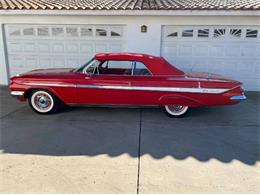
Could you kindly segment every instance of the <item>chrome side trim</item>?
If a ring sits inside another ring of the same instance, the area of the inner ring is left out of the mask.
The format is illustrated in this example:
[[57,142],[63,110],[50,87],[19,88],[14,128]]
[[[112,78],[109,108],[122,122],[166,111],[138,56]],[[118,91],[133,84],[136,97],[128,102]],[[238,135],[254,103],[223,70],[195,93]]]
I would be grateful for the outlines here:
[[42,86],[46,86],[61,87],[76,87],[76,85],[74,84],[70,84],[56,83],[32,83],[28,82],[30,83],[21,83],[19,84],[27,85]]
[[242,101],[247,99],[248,98],[244,95],[237,95],[239,96],[234,96],[230,97],[230,100],[237,101]]
[[10,95],[11,94],[13,96],[23,96],[24,95],[24,91],[11,91]]
[[186,88],[168,87],[152,87],[126,86],[107,86],[89,85],[77,85],[78,88],[84,88],[101,89],[105,89],[124,90],[129,90],[148,91],[157,91],[174,92],[178,92],[197,93],[201,93],[218,94],[223,93],[230,90],[231,89],[226,89],[208,88]]
[[[20,83],[25,85],[44,86],[63,87],[91,88],[94,89],[104,89],[123,90],[129,90],[148,91],[153,91],[172,92],[177,92],[196,93],[216,94],[220,94],[228,91],[232,89],[226,88],[201,88],[200,86],[197,88],[190,88],[170,87],[153,87],[133,86],[120,86],[100,85],[79,85],[73,84],[53,83],[33,83],[27,82],[29,83]],[[238,87],[237,85],[235,88]]]

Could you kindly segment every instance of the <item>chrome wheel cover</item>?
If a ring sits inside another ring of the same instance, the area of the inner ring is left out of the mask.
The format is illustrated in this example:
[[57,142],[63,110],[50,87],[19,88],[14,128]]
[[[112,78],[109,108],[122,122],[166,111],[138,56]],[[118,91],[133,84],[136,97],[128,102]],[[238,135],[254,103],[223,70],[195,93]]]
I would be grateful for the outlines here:
[[45,113],[51,111],[54,105],[54,103],[53,99],[51,95],[45,91],[38,91],[34,93],[31,98],[31,103],[34,109],[38,111],[38,112]]
[[178,116],[182,115],[186,113],[188,109],[188,106],[172,105],[166,105],[165,108],[168,113],[173,116]]

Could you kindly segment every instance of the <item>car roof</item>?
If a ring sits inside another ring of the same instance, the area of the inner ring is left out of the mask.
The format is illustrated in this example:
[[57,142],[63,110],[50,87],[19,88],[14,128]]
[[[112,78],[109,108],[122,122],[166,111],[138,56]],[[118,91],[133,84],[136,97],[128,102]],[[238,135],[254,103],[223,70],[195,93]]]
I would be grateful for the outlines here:
[[114,59],[121,60],[134,60],[148,58],[159,58],[156,56],[150,55],[137,53],[125,52],[123,53],[102,53],[96,54],[95,58],[99,60],[116,60]]
[[108,60],[112,60],[137,61],[144,63],[147,67],[153,74],[154,75],[182,75],[185,73],[183,72],[172,65],[168,62],[162,57],[145,54],[135,53],[131,53],[127,52],[129,53],[100,53],[95,55],[95,59],[102,61]]

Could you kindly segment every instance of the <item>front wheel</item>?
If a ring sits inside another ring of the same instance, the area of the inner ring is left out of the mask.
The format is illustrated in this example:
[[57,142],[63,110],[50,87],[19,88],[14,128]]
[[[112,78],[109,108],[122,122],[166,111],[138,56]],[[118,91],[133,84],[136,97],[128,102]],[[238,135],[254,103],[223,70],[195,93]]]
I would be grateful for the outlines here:
[[164,110],[168,116],[173,117],[181,117],[188,113],[189,108],[188,106],[172,105],[165,105],[164,108]]
[[59,106],[59,100],[51,93],[45,90],[36,90],[31,93],[29,97],[29,104],[32,109],[36,112],[40,114],[48,114],[56,112]]

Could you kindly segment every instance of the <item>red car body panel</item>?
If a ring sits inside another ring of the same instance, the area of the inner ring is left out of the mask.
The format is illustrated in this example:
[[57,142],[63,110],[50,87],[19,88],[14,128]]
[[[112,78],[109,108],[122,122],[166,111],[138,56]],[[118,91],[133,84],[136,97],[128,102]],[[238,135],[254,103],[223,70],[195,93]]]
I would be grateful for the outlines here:
[[71,69],[56,69],[36,70],[17,76],[11,78],[10,90],[14,92],[23,92],[25,93],[17,98],[24,102],[28,97],[30,91],[36,89],[45,89],[50,91],[66,104],[82,104],[105,105],[158,105],[160,106],[173,104],[193,107],[202,106],[231,105],[239,102],[229,99],[233,96],[243,95],[243,91],[240,82],[224,78],[218,75],[206,73],[185,73],[168,63],[164,58],[141,54],[125,53],[99,54],[94,58],[101,61],[110,60],[139,61],[146,65],[152,74],[148,76],[118,75],[88,75],[81,72],[76,72]]

